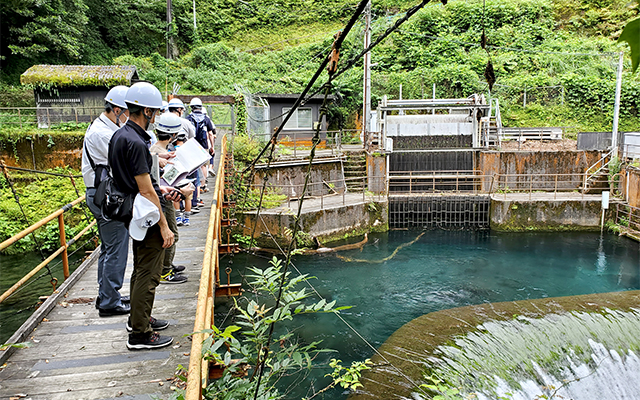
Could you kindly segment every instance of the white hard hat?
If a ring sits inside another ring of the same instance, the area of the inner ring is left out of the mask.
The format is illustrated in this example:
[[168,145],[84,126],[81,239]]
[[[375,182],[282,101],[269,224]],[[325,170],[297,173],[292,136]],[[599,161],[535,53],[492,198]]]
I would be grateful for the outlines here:
[[125,97],[125,102],[134,105],[156,109],[160,109],[162,106],[162,96],[159,90],[153,85],[147,82],[138,82],[131,86],[128,90]]
[[180,132],[182,128],[182,119],[178,116],[173,113],[163,113],[156,119],[155,123],[155,127],[158,131],[170,134],[174,134]]
[[121,108],[127,109],[125,101],[125,96],[129,88],[126,86],[121,85],[111,88],[105,97],[104,100],[112,104]]
[[174,97],[173,99],[169,100],[169,108],[186,108],[181,100]]
[[168,102],[163,100],[162,103],[161,111],[163,111],[163,112],[168,110]]
[[203,105],[201,100],[198,98],[196,97],[191,100],[189,105],[192,107],[195,106],[201,106]]

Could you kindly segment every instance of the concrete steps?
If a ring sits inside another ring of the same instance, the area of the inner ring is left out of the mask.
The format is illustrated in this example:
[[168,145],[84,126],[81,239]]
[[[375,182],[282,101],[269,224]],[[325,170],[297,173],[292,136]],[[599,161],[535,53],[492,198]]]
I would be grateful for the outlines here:
[[366,177],[366,153],[363,151],[358,151],[356,152],[349,152],[345,153],[345,160],[343,164],[344,178],[345,176],[347,191],[350,192],[362,192],[362,185],[361,180],[357,180],[352,178],[361,178]]

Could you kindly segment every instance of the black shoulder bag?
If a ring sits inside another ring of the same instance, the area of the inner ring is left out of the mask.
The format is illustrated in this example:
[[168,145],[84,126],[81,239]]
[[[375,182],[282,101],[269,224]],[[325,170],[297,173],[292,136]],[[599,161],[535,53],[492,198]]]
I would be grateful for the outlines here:
[[86,147],[83,147],[86,152],[92,168],[95,173],[94,187],[96,188],[96,192],[93,201],[96,206],[101,210],[102,217],[107,221],[114,220],[120,221],[128,224],[132,218],[134,194],[125,193],[118,189],[116,183],[110,173],[110,166],[102,164],[96,165]]

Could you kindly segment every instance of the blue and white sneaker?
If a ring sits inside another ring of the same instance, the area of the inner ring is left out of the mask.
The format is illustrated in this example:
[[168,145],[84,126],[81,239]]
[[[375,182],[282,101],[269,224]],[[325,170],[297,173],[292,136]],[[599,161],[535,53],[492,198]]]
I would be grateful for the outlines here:
[[190,212],[184,212],[183,216],[182,217],[182,225],[187,226],[191,225],[190,224]]
[[177,213],[176,214],[176,222],[177,226],[182,226],[184,222],[183,212],[179,212]]

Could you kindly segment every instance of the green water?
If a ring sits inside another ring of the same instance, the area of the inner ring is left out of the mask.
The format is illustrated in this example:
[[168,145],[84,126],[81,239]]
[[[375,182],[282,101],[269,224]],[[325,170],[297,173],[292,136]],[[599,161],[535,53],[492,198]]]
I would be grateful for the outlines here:
[[[43,268],[21,289],[0,304],[0,343],[5,343],[13,334],[31,315],[35,309],[40,296],[47,296],[51,294],[53,289],[47,269]],[[34,253],[29,253],[14,256],[0,255],[0,293],[3,293],[17,282],[42,261],[41,255]],[[58,288],[64,281],[60,257],[50,263],[52,275],[58,280],[57,284]],[[73,272],[78,265],[78,255],[70,257],[70,272]],[[42,274],[46,275],[37,280]]]
[[[399,251],[395,257],[383,263],[344,262],[331,254],[295,257],[294,264],[300,271],[318,277],[310,283],[329,301],[336,300],[338,305],[349,305],[354,307],[342,312],[343,317],[358,333],[354,332],[332,314],[305,316],[298,320],[297,332],[304,342],[323,340],[322,346],[338,351],[329,358],[339,358],[345,363],[372,357],[373,351],[358,335],[362,336],[376,349],[397,329],[418,316],[435,311],[487,302],[495,302],[640,289],[640,244],[625,238],[591,233],[514,233],[429,231],[414,244]],[[373,235],[362,251],[356,250],[339,253],[345,257],[373,260],[386,258],[400,245],[414,240],[420,232],[412,231],[395,231],[387,234]],[[330,370],[321,364],[286,398],[298,399],[310,393],[310,387],[319,390],[329,382],[323,376]],[[247,256],[235,256],[234,272],[243,274],[244,265],[266,266],[265,259]],[[347,395],[338,390],[326,393],[325,399],[343,398]],[[224,308],[217,311],[216,321],[222,321],[226,315]]]

